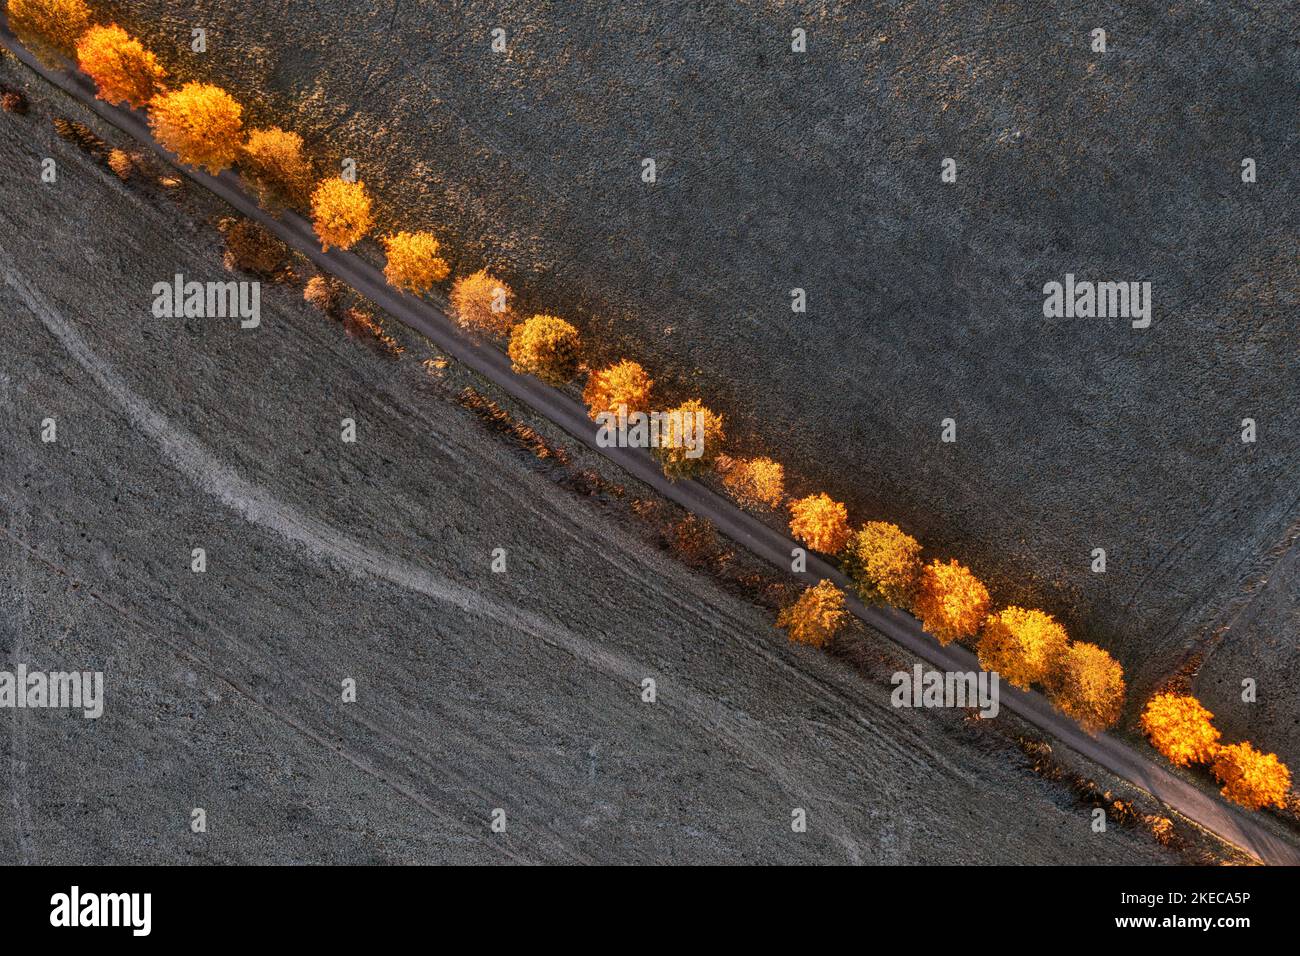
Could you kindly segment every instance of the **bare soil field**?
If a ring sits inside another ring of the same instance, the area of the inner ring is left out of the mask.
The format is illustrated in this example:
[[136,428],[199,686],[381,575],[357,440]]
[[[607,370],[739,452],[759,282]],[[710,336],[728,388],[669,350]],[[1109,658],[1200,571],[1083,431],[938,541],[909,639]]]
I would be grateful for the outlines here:
[[[959,713],[893,709],[887,689],[828,656],[787,645],[768,612],[672,559],[632,529],[555,481],[456,400],[470,380],[408,336],[401,361],[359,343],[302,301],[300,288],[265,284],[261,327],[242,331],[235,320],[153,318],[151,285],[174,275],[223,280],[217,204],[186,186],[167,191],[138,175],[126,184],[50,129],[52,113],[90,122],[69,102],[31,85],[6,61],[0,82],[27,89],[29,115],[0,114],[0,305],[8,333],[0,365],[0,503],[0,654],[35,668],[104,670],[106,712],[98,721],[49,711],[6,711],[0,745],[6,812],[0,815],[0,854],[8,863],[641,861],[708,862],[1177,862],[1140,827],[1091,833],[1089,812],[1066,786],[1035,774],[1006,737],[981,732]],[[1119,782],[1082,765],[1099,787],[1133,799]],[[57,160],[57,184],[37,182],[44,157]],[[656,677],[658,702],[642,703],[640,680]],[[808,833],[790,831],[794,807],[808,810]],[[341,419],[357,421],[357,443],[340,442]],[[493,548],[506,548],[507,572],[490,572]],[[191,548],[206,549],[207,571],[191,572]],[[488,831],[493,808],[506,810],[506,832]],[[190,832],[192,810],[206,810],[207,833]],[[57,421],[57,442],[39,440],[43,419]],[[346,678],[356,680],[356,703],[340,700]]]
[[[393,225],[435,227],[451,244],[458,272],[490,263],[536,306],[575,319],[596,346],[595,361],[636,356],[657,375],[671,399],[699,394],[726,413],[738,448],[774,453],[801,479],[795,491],[828,490],[861,518],[895,519],[939,554],[959,557],[992,583],[996,600],[1040,605],[1119,656],[1131,680],[1131,711],[1195,650],[1205,651],[1235,606],[1279,558],[1300,513],[1294,478],[1300,463],[1300,338],[1297,334],[1296,110],[1300,56],[1285,4],[1173,5],[1154,10],[1121,5],[741,3],[641,4],[386,3],[366,10],[334,2],[257,4],[232,21],[218,0],[116,0],[105,5],[171,64],[242,94],[253,124],[281,123],[302,132],[327,167],[354,156]],[[1096,281],[1151,281],[1153,323],[1135,330],[1126,319],[1044,319],[1042,286],[1068,273]],[[1283,634],[1266,643],[1230,633],[1217,644],[1223,679],[1236,685],[1241,651],[1272,701],[1285,696],[1295,641]],[[1295,747],[1295,719],[1225,698],[1223,715],[1268,749]],[[208,29],[208,53],[188,52],[192,27]],[[791,313],[790,289],[806,289],[808,313]],[[790,53],[792,28],[807,30],[807,53]],[[940,443],[942,419],[956,419],[957,442]],[[957,160],[957,182],[939,181],[944,157]],[[1241,182],[1242,158],[1257,161],[1258,182]],[[1242,419],[1257,421],[1258,442],[1240,441]],[[1107,30],[1107,53],[1090,50],[1092,29]],[[1107,572],[1091,571],[1092,549],[1107,550]],[[491,30],[505,29],[507,52],[491,52]],[[642,182],[642,159],[656,160],[658,182]]]
[[[1197,695],[1216,715],[1217,721],[1226,736],[1233,740],[1252,737],[1261,726],[1269,729],[1271,743],[1282,760],[1292,767],[1300,765],[1300,696],[1294,689],[1300,685],[1300,648],[1296,645],[1300,629],[1300,549],[1293,544],[1283,549],[1281,559],[1269,563],[1269,572],[1240,604],[1232,607],[1232,614],[1224,623],[1226,634],[1201,667],[1193,683]],[[1243,703],[1243,681],[1249,679],[1256,684],[1256,702]]]

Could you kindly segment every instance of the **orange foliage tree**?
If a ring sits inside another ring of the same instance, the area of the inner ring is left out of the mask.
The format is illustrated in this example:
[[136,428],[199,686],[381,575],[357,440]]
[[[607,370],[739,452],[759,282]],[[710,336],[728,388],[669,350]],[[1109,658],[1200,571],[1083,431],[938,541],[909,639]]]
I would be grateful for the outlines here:
[[78,40],[76,50],[80,68],[95,81],[99,98],[111,103],[127,102],[130,106],[138,108],[149,102],[159,92],[166,73],[153,54],[121,28],[114,24],[107,26],[91,26]]
[[242,133],[242,107],[225,90],[210,84],[191,82],[174,91],[160,94],[151,103],[150,124],[158,140],[187,164],[202,166],[214,174],[231,165],[238,154]]
[[251,131],[239,154],[238,160],[241,175],[257,194],[260,202],[267,207],[301,205],[308,201],[313,177],[311,165],[303,150],[303,140],[298,134],[275,127]]
[[402,231],[383,238],[387,259],[384,272],[386,280],[395,287],[418,294],[428,291],[436,283],[446,278],[450,271],[448,263],[438,255],[440,242],[428,231],[414,232]]
[[1266,754],[1257,750],[1248,742],[1218,747],[1212,768],[1214,775],[1223,785],[1221,792],[1225,797],[1254,811],[1268,806],[1285,807],[1291,780],[1289,769],[1273,754]]
[[568,322],[555,316],[538,314],[512,329],[508,348],[513,370],[520,374],[531,374],[552,385],[562,385],[574,378],[579,369],[581,342],[578,330]]
[[646,412],[650,409],[650,397],[653,381],[640,364],[624,359],[602,370],[593,371],[589,376],[583,394],[583,399],[588,408],[590,418],[594,421],[603,411],[617,415],[621,406],[626,406],[627,413]]
[[978,656],[981,668],[988,671],[995,671],[1015,686],[1026,689],[1035,683],[1042,683],[1055,672],[1069,642],[1065,629],[1051,616],[1039,610],[1028,610],[1013,606],[987,617],[978,643]]
[[1169,693],[1162,693],[1155,696],[1148,702],[1141,718],[1141,726],[1157,750],[1176,766],[1187,766],[1193,763],[1211,762],[1217,752],[1220,733],[1211,723],[1213,716],[1194,696]]
[[665,413],[667,417],[660,430],[660,443],[654,450],[665,474],[671,479],[688,478],[701,473],[713,465],[720,453],[725,437],[723,416],[707,408],[699,399],[691,399]]
[[350,182],[339,177],[322,181],[312,194],[311,207],[315,232],[322,242],[322,249],[327,251],[332,246],[347,250],[363,237],[372,227],[371,199],[362,181]]
[[844,555],[844,568],[853,580],[855,588],[864,600],[878,604],[888,604],[900,607],[910,607],[914,601],[921,570],[921,544],[893,523],[874,521],[865,524],[850,537]]
[[1051,700],[1060,710],[1077,721],[1088,733],[1095,733],[1116,723],[1121,715],[1126,688],[1121,665],[1105,650],[1093,644],[1080,642],[1072,644],[1061,657],[1059,667],[1051,679]]
[[722,475],[723,485],[739,504],[747,508],[777,508],[784,498],[784,470],[782,464],[770,458],[759,457],[732,462]]
[[70,58],[75,56],[77,40],[90,24],[91,11],[84,0],[9,0],[7,11],[9,25],[16,35],[48,61],[52,52]]
[[833,500],[823,492],[793,501],[790,505],[791,517],[790,530],[796,539],[810,548],[829,554],[838,553],[848,541],[850,532],[847,519],[847,510],[844,504]]
[[990,603],[988,590],[971,571],[955,560],[951,560],[946,564],[935,560],[922,569],[913,608],[926,630],[933,634],[943,645],[976,633],[985,619]]
[[815,586],[807,588],[795,602],[778,613],[777,625],[786,630],[791,641],[822,647],[833,637],[843,625],[847,618],[843,593],[830,580],[822,580]]
[[449,299],[453,316],[462,328],[483,333],[500,335],[508,333],[516,321],[511,306],[513,292],[510,287],[484,270],[469,275],[458,278],[453,284]]

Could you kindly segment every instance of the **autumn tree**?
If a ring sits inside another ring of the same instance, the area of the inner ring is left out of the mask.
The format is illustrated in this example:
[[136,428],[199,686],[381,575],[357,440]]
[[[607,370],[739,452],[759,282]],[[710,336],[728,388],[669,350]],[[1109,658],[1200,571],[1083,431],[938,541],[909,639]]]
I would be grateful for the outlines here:
[[1050,696],[1053,704],[1068,716],[1073,717],[1088,733],[1095,733],[1116,723],[1121,715],[1126,690],[1122,668],[1107,651],[1092,643],[1073,643],[1061,656],[1058,668],[1049,680]]
[[286,245],[257,222],[244,218],[233,221],[223,222],[220,227],[224,236],[226,248],[223,257],[223,263],[228,270],[248,272],[266,279],[272,279],[283,273],[291,256],[291,251]]
[[461,328],[491,335],[504,335],[510,331],[516,320],[511,305],[514,295],[509,286],[483,269],[472,274],[455,279],[449,298],[452,314]]
[[829,580],[822,580],[815,586],[807,588],[793,604],[781,610],[778,615],[777,625],[786,631],[791,641],[821,647],[830,641],[843,625],[847,618],[843,592]]
[[340,281],[331,276],[319,274],[310,278],[305,285],[304,289],[303,298],[319,310],[329,316],[333,317],[340,303],[345,287]]
[[952,641],[973,635],[978,631],[988,611],[990,600],[988,590],[971,571],[955,560],[951,560],[946,564],[936,560],[922,569],[913,608],[925,628],[944,645]]
[[371,199],[362,181],[350,182],[341,178],[333,178],[322,181],[312,194],[311,207],[314,228],[325,252],[332,246],[346,250],[362,238],[372,227]]
[[665,536],[666,541],[675,555],[693,567],[704,567],[718,557],[719,551],[716,529],[709,520],[693,514],[688,514],[682,519],[671,524]]
[[655,382],[639,364],[627,358],[591,373],[586,378],[586,388],[582,389],[582,401],[586,406],[586,413],[593,422],[604,412],[616,416],[622,407],[628,415],[650,411],[650,390]]
[[588,407],[589,416],[594,422],[603,411],[617,415],[621,406],[625,406],[627,414],[648,412],[650,408],[650,397],[653,381],[640,364],[624,359],[604,369],[593,371],[588,377],[583,394],[583,401]]
[[790,505],[791,519],[789,526],[791,532],[797,540],[815,550],[830,554],[838,553],[847,543],[850,533],[845,505],[832,499],[823,492],[793,501]]
[[659,445],[653,449],[666,476],[674,480],[696,476],[711,467],[720,453],[725,437],[723,416],[714,412],[697,399],[691,399],[664,413],[664,421],[660,428]]
[[112,171],[123,181],[128,181],[136,166],[136,162],[132,155],[121,149],[113,148],[107,158],[107,163]]
[[440,242],[428,231],[412,232],[402,231],[383,238],[387,259],[384,272],[386,280],[394,287],[418,294],[428,291],[436,283],[445,279],[451,270],[448,263],[438,255]]
[[1291,782],[1289,769],[1274,754],[1257,751],[1248,741],[1237,744],[1219,747],[1212,767],[1215,776],[1223,786],[1221,792],[1225,797],[1249,809],[1257,810],[1267,806],[1285,807]]
[[14,33],[51,65],[58,65],[53,60],[60,55],[71,59],[76,55],[77,40],[90,25],[91,12],[84,0],[8,0],[8,23]]
[[177,90],[160,94],[153,99],[150,110],[150,124],[159,142],[178,156],[183,163],[204,167],[214,174],[231,165],[238,154],[242,133],[242,106],[218,86],[191,81]]
[[76,50],[80,68],[95,81],[99,98],[111,103],[127,102],[131,107],[137,108],[145,105],[159,92],[166,72],[153,53],[145,49],[140,42],[116,25],[92,26],[78,40]]
[[1015,686],[1026,689],[1035,683],[1042,683],[1056,671],[1069,642],[1065,629],[1052,616],[1041,611],[1012,606],[988,617],[983,626],[978,645],[978,656],[981,667],[987,671],[995,671]]
[[731,462],[722,475],[723,485],[739,504],[747,508],[777,508],[784,498],[784,470],[782,464],[770,458],[759,457]]
[[1187,766],[1193,763],[1204,763],[1212,761],[1217,751],[1220,733],[1211,723],[1213,716],[1194,696],[1162,692],[1150,699],[1141,717],[1141,726],[1155,748],[1176,766]]
[[393,336],[386,332],[383,323],[371,310],[360,305],[354,305],[344,312],[342,319],[345,332],[350,337],[359,339],[377,350],[395,358],[399,357],[406,349]]
[[843,557],[844,568],[853,580],[856,589],[863,600],[878,604],[886,604],[907,608],[913,603],[921,572],[921,543],[892,523],[873,521],[865,524],[849,538]]
[[564,319],[539,313],[513,329],[509,340],[508,353],[515,373],[534,375],[546,383],[558,386],[566,383],[576,376],[579,369],[581,342],[578,330]]
[[112,151],[112,147],[83,123],[55,115],[51,121],[52,126],[59,137],[71,143],[84,152],[98,160],[106,162]]
[[28,111],[28,102],[23,94],[14,90],[5,90],[0,95],[0,109],[16,115],[26,115]]
[[257,195],[262,205],[269,208],[284,206],[300,206],[308,202],[313,177],[311,163],[304,153],[302,138],[296,133],[275,127],[251,131],[238,156],[240,175]]

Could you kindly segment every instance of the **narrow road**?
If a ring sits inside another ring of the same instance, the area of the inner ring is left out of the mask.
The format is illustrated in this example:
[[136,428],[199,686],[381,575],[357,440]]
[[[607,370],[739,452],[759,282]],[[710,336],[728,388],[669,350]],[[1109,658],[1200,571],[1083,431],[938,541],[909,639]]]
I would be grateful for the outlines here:
[[[795,542],[694,481],[669,482],[647,450],[597,447],[596,429],[580,404],[535,378],[513,373],[506,353],[494,346],[474,344],[449,318],[431,303],[395,290],[385,282],[381,271],[350,252],[322,252],[309,222],[289,211],[277,219],[266,212],[244,191],[236,175],[228,170],[216,177],[181,164],[154,140],[142,112],[112,106],[96,98],[93,81],[79,72],[47,69],[13,37],[6,25],[0,29],[0,43],[35,72],[82,103],[107,122],[149,148],[193,182],[211,191],[241,214],[259,223],[323,270],[335,276],[437,346],[667,498],[711,522],[723,534],[788,573]],[[1048,704],[1041,694],[1021,691],[1003,683],[1000,704],[1065,745],[1145,791],[1185,817],[1269,865],[1300,865],[1300,848],[1221,799],[1181,779],[1109,735],[1090,736]],[[850,593],[847,604],[853,614],[917,657],[943,671],[979,671],[975,655],[958,645],[943,647],[923,631],[917,619],[896,609],[868,607]],[[793,575],[808,584],[827,578],[848,589],[847,576],[810,553],[807,572]]]

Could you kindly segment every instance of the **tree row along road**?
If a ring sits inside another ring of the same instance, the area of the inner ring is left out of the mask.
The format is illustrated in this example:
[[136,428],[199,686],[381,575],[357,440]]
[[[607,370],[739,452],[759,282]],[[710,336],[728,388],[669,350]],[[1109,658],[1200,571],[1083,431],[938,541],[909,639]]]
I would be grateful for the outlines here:
[[[229,169],[217,176],[184,165],[155,141],[141,112],[110,105],[96,98],[93,81],[78,72],[51,70],[36,60],[5,27],[0,27],[0,42],[35,72],[83,104],[107,122],[155,152],[187,178],[218,196],[241,214],[256,221],[328,274],[332,274],[444,351],[668,499],[712,523],[723,534],[789,574],[794,541],[695,481],[669,481],[647,450],[597,446],[595,426],[579,403],[535,378],[514,373],[508,356],[497,347],[475,343],[433,304],[390,287],[379,270],[352,252],[322,251],[310,223],[291,211],[274,218],[243,190],[239,180]],[[1300,865],[1300,848],[1236,808],[1179,777],[1107,734],[1092,736],[1054,709],[1040,693],[1021,691],[1002,682],[1001,704],[1061,743],[1157,798],[1181,815],[1268,864]],[[914,655],[942,671],[979,671],[978,663],[973,653],[955,644],[944,647],[924,631],[916,619],[896,609],[866,606],[853,595],[848,577],[822,559],[810,553],[806,572],[792,575],[809,585],[825,578],[848,590],[847,606],[855,616]]]

